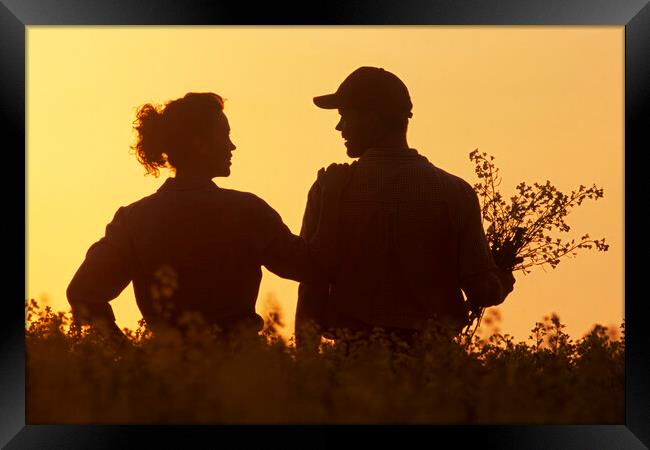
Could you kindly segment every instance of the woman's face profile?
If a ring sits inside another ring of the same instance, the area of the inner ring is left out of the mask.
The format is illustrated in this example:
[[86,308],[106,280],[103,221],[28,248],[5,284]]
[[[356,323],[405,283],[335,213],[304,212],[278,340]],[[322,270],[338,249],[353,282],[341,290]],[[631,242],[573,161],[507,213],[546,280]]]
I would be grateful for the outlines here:
[[230,139],[230,128],[227,117],[222,111],[219,111],[213,116],[206,134],[206,139],[202,142],[200,153],[203,157],[199,163],[209,170],[211,177],[225,177],[230,175],[230,171],[232,152],[236,147]]

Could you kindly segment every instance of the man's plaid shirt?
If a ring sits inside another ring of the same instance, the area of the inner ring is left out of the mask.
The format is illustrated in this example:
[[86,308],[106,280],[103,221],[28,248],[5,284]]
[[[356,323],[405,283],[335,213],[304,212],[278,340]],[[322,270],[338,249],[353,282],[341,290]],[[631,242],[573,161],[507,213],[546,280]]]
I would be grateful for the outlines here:
[[[467,320],[467,309],[461,290],[464,280],[496,269],[482,226],[480,207],[476,193],[468,182],[435,166],[413,149],[369,149],[353,166],[353,176],[342,197],[339,236],[339,270],[336,279],[329,285],[300,284],[297,315],[297,326],[312,320],[327,328],[357,328],[371,326],[412,329],[420,329],[428,318],[442,318],[460,326]],[[316,231],[321,205],[320,185],[317,180],[310,190],[300,235],[310,241]]]

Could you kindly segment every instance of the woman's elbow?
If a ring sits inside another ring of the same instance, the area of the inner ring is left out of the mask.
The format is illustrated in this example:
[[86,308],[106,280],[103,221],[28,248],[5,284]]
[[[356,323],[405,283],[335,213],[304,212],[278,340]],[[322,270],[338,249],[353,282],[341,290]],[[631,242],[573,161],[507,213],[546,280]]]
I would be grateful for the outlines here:
[[68,285],[66,291],[66,296],[68,303],[72,306],[79,303],[79,298],[81,297],[78,284],[74,278]]

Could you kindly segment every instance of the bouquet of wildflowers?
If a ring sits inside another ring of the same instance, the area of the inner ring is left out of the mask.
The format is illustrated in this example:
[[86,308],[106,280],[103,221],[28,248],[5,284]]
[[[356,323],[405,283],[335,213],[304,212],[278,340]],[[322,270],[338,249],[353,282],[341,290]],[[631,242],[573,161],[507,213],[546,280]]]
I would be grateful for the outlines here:
[[[496,265],[505,270],[530,273],[532,267],[537,266],[556,268],[562,258],[576,256],[579,249],[594,249],[598,251],[607,251],[609,246],[605,243],[605,239],[593,239],[587,234],[569,240],[557,237],[557,233],[568,233],[571,229],[565,220],[570,211],[587,199],[596,200],[603,197],[603,189],[596,186],[588,187],[581,185],[569,194],[562,193],[547,180],[544,184],[520,182],[516,187],[517,193],[507,201],[498,190],[501,182],[498,169],[494,163],[494,157],[476,149],[469,154],[479,181],[473,186],[480,200],[483,223],[488,225],[485,231]],[[476,320],[473,334],[479,326],[484,308],[477,308],[471,312],[468,331]]]

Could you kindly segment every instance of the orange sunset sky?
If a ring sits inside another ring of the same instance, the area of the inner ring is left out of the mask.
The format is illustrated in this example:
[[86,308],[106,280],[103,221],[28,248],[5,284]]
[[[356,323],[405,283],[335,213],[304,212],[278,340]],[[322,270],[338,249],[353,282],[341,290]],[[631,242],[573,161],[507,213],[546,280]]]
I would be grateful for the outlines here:
[[[528,275],[517,272],[515,290],[498,309],[502,315],[501,331],[525,341],[536,320],[557,311],[571,336],[577,339],[595,323],[618,327],[624,317],[624,27],[232,27],[90,27],[28,26],[27,31],[27,154],[27,189],[26,298],[35,298],[59,311],[69,309],[64,291],[90,245],[102,236],[116,209],[154,192],[170,173],[163,170],[160,178],[146,177],[129,148],[135,138],[132,128],[136,107],[147,102],[162,103],[191,91],[218,93],[227,99],[225,108],[235,145],[231,177],[214,179],[218,186],[256,193],[275,209],[294,233],[299,233],[307,192],[320,166],[348,161],[340,134],[334,130],[339,114],[314,107],[313,96],[333,92],[349,73],[361,65],[380,66],[398,75],[409,88],[414,107],[408,134],[409,144],[438,166],[473,183],[477,182],[468,154],[476,147],[493,155],[502,175],[501,193],[514,196],[516,184],[550,181],[566,194],[581,184],[604,187],[604,199],[583,202],[568,218],[571,236],[606,237],[609,252],[582,251],[575,259],[564,260],[556,270],[536,268]],[[298,284],[264,271],[257,311],[264,314],[273,298],[282,309],[287,337],[292,334]],[[112,304],[119,326],[135,328],[140,317],[130,285]]]

